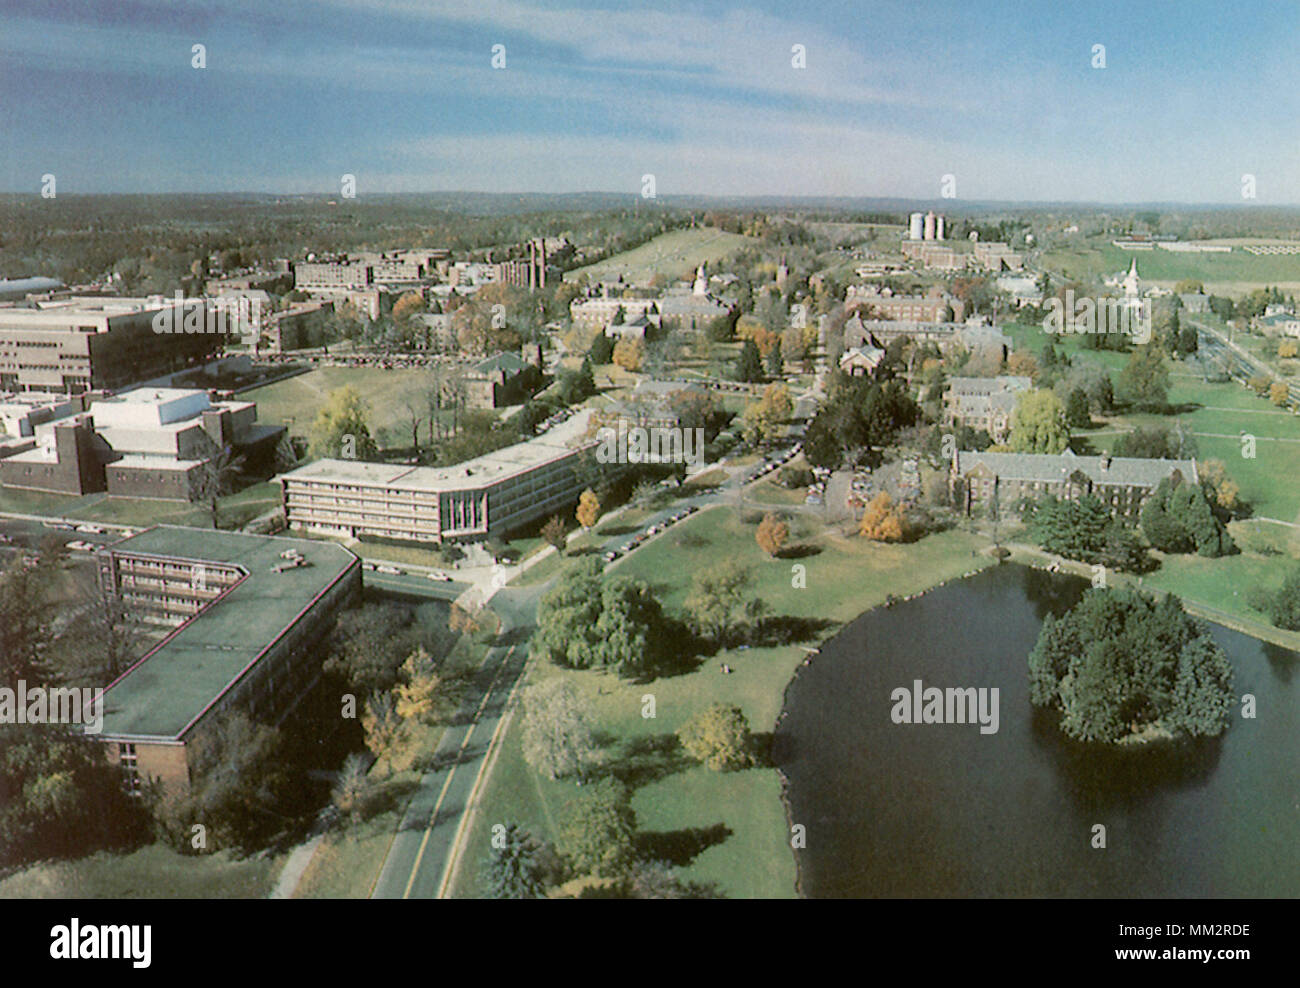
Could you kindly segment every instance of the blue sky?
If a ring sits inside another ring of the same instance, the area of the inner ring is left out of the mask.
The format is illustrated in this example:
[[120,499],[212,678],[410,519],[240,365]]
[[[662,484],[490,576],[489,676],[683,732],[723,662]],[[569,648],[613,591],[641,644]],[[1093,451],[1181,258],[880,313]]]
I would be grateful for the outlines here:
[[[337,193],[341,174],[355,174],[359,193],[447,190],[506,192],[640,191],[642,174],[654,174],[659,194],[937,197],[942,175],[953,174],[959,199],[1240,202],[1242,174],[1255,174],[1260,204],[1300,203],[1300,86],[1296,86],[1300,3],[1178,2],[812,2],[593,3],[564,0],[0,0],[0,190],[35,193],[45,172],[57,175],[59,192],[273,191]],[[207,69],[191,68],[191,45],[206,45]],[[1106,68],[1091,68],[1093,44],[1106,45]],[[806,69],[790,65],[795,43],[806,46]],[[490,66],[495,44],[505,45],[506,68]]]

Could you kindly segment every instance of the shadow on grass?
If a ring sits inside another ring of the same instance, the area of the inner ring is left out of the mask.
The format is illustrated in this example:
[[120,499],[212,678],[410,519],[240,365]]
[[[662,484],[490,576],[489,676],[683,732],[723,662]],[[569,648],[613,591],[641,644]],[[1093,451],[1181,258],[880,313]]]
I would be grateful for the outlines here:
[[723,822],[706,827],[697,827],[665,832],[642,832],[636,837],[638,855],[647,860],[662,861],[680,867],[688,865],[702,852],[721,843],[732,835],[732,831]]
[[783,547],[775,556],[780,559],[799,559],[817,555],[822,552],[822,547],[814,544],[804,543]]
[[698,764],[681,749],[679,741],[673,733],[631,739],[623,747],[617,758],[608,765],[610,773],[630,789],[635,789],[674,774]]

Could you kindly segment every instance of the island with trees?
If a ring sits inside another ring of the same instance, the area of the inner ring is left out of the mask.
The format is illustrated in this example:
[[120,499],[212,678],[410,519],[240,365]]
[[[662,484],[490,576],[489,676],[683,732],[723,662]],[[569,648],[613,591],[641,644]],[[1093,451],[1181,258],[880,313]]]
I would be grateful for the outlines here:
[[1062,617],[1047,616],[1036,645],[1029,656],[1030,700],[1035,706],[1060,711],[1060,730],[1075,740],[1123,744],[1161,739],[1217,736],[1227,729],[1233,700],[1231,663],[1203,624],[1186,613],[1179,598],[1170,594],[1158,600],[1137,592],[1093,588]]

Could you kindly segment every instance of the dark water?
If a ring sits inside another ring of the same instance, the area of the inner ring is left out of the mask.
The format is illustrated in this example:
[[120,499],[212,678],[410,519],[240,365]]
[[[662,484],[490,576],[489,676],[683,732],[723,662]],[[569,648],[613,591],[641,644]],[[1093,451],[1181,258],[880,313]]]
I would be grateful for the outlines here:
[[[1257,697],[1257,719],[1241,719],[1238,705],[1231,728],[1220,739],[1113,751],[1068,741],[1056,728],[1054,715],[1036,711],[1028,702],[1026,662],[1046,613],[1060,613],[1079,597],[1085,582],[1010,565],[992,569],[904,604],[862,615],[822,650],[791,684],[776,741],[776,758],[788,777],[793,822],[806,825],[806,849],[796,851],[804,894],[813,897],[876,896],[1042,896],[1047,897],[1300,896],[1300,655],[1214,625],[1211,632],[1235,665],[1234,692]],[[928,687],[998,687],[999,732],[981,735],[977,724],[893,724],[891,691],[919,679]],[[1093,825],[1106,826],[1106,849],[1091,847]]]

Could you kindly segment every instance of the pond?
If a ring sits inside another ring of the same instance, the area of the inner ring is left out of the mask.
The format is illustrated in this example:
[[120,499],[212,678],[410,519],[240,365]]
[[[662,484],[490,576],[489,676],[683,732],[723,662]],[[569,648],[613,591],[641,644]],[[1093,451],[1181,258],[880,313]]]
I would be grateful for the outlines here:
[[[1235,666],[1234,693],[1256,697],[1257,717],[1245,720],[1237,704],[1231,728],[1218,739],[1112,748],[1074,743],[1058,731],[1055,714],[1029,705],[1026,659],[1047,613],[1063,613],[1087,587],[1083,580],[1007,564],[856,619],[804,666],[789,687],[773,753],[787,780],[791,822],[806,827],[806,847],[795,851],[802,894],[811,897],[1296,897],[1300,891],[1300,655],[1218,626],[1208,626]],[[998,690],[997,732],[970,723],[894,723],[893,691],[929,687]],[[1104,826],[1105,848],[1093,847],[1096,825]]]

